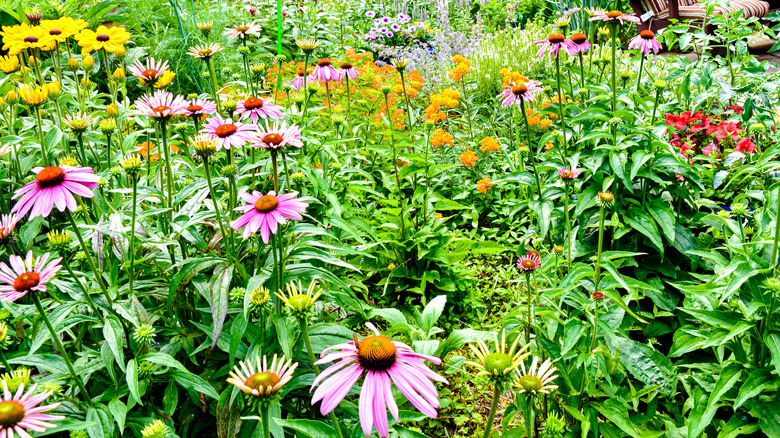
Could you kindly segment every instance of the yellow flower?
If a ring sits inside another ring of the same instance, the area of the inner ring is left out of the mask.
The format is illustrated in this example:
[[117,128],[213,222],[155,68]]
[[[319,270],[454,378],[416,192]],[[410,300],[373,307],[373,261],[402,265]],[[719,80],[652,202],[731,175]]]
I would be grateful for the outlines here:
[[51,36],[42,28],[38,26],[31,26],[26,23],[10,27],[4,27],[0,32],[3,42],[3,50],[7,50],[11,56],[15,56],[27,49],[40,49],[44,51],[53,50],[55,45]]
[[46,91],[48,96],[49,95],[54,96],[56,97],[60,92],[62,88],[60,83],[58,81],[54,81],[46,84],[45,83],[43,87]]
[[310,309],[321,295],[323,290],[317,286],[317,281],[312,281],[306,291],[304,291],[299,280],[297,287],[293,282],[286,285],[287,293],[283,291],[274,293],[278,298],[284,302],[285,306],[291,309],[293,313],[299,316],[306,315]]
[[75,20],[69,17],[63,17],[53,20],[42,20],[40,25],[51,37],[55,42],[63,43],[68,39],[87,27],[88,23],[82,19]]
[[48,88],[45,84],[43,88],[37,85],[24,84],[18,88],[18,93],[22,100],[29,105],[34,106],[40,105],[46,101],[48,96]]
[[[154,84],[154,87],[159,89],[168,86],[176,75],[173,71],[167,71],[157,79]],[[139,78],[139,83],[144,86],[148,86],[148,82],[143,78]]]
[[13,73],[17,70],[19,66],[19,62],[18,57],[14,56],[0,56],[0,70],[7,74]]
[[123,45],[130,39],[131,35],[124,29],[120,27],[113,27],[109,28],[105,26],[100,25],[95,32],[89,29],[84,29],[74,37],[82,48],[82,52],[87,52],[105,50],[106,52],[115,53],[123,49]]

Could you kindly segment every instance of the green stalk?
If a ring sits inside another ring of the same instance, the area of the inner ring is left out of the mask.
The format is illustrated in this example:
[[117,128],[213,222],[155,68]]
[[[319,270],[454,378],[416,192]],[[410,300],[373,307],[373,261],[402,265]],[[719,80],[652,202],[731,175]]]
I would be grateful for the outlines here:
[[86,259],[107,301],[110,307],[113,306],[113,301],[111,298],[101,274],[97,267],[83,238],[73,216],[72,212],[68,209],[65,209],[66,213],[73,229],[79,241],[83,251],[85,252]]
[[[411,107],[407,92],[406,92],[404,72],[401,68],[399,71],[402,87],[406,104],[406,110],[408,118],[409,125],[407,129],[410,130],[412,129],[412,124]],[[464,102],[467,109],[468,107],[465,92],[465,83],[464,85]],[[469,116],[469,123],[471,127],[470,113]],[[472,131],[472,142],[473,140],[473,129]]]
[[569,271],[571,271],[572,258],[571,253],[571,225],[569,209],[569,201],[568,184],[565,184],[564,195],[565,210],[566,230],[567,234],[566,235],[567,261]]
[[771,260],[770,267],[772,268],[773,274],[776,274],[777,268],[776,261],[777,263],[778,246],[780,243],[780,191],[778,191],[777,197],[777,201],[775,223],[775,234]]
[[[218,199],[216,196],[216,192],[214,191],[209,168],[209,162],[208,164],[209,157],[203,157],[204,168],[204,172],[206,177],[208,186],[211,194],[217,217],[219,226],[224,240],[228,241],[229,240],[225,231],[222,215],[221,215],[218,203]],[[232,261],[232,246],[225,245],[228,250],[228,256]]]
[[611,83],[612,93],[612,111],[615,112],[617,108],[617,93],[616,80],[617,76],[616,65],[617,27],[617,23],[614,19],[611,23],[611,57],[612,79]]
[[601,257],[603,245],[604,226],[605,218],[605,209],[604,205],[601,205],[599,213],[599,230],[598,243],[596,265],[594,275],[594,292],[599,290],[598,287],[599,287],[601,266]]
[[39,110],[37,106],[30,109],[34,111],[37,119],[37,123],[38,127],[40,144],[42,152],[43,157],[45,162],[45,166],[49,166],[51,162],[49,158],[48,152],[45,145],[43,132],[42,127],[42,121]]
[[532,290],[531,275],[531,271],[526,271],[526,284],[528,296],[527,307],[527,320],[528,318],[526,329],[526,342],[529,343],[531,342],[530,333],[532,325]]
[[78,285],[84,295],[86,301],[89,306],[95,313],[99,319],[101,323],[104,323],[104,319],[102,315],[97,308],[91,298],[89,292],[86,287],[78,278],[75,274],[71,267],[69,262],[67,256],[63,254],[62,259],[64,265],[66,269],[73,279]]
[[[567,159],[568,157],[567,144],[566,132],[566,128],[564,116],[564,111],[565,99],[563,95],[562,90],[560,68],[560,61],[559,54],[555,56],[556,71],[556,77],[558,97],[559,102],[558,103],[559,112],[561,124],[562,135],[563,139],[562,139],[564,158]],[[541,191],[540,194],[541,197]]]
[[645,56],[643,55],[642,54],[640,62],[640,66],[638,76],[636,88],[637,92],[638,91],[640,86],[641,78],[643,70],[644,60],[645,62]]
[[[298,320],[309,358],[316,375],[320,375],[320,370],[319,366],[315,364],[316,360],[313,350],[308,331],[308,322],[305,317],[299,317]],[[343,434],[340,427],[338,420],[333,411],[329,415],[329,416],[335,428],[339,438],[343,438]]]
[[524,103],[524,99],[520,97],[521,106],[520,107],[520,111],[522,115],[526,129],[526,131],[528,146],[531,162],[533,168],[537,186],[537,191],[540,201],[542,194],[542,190],[540,180],[536,166],[536,158],[535,147],[531,143],[531,139],[530,126],[528,122],[527,115],[525,111]]
[[490,438],[492,430],[492,426],[496,413],[501,392],[500,383],[495,383],[492,402],[487,421],[485,425],[485,431],[482,438]]
[[534,405],[533,401],[534,395],[531,393],[527,393],[526,406],[526,412],[524,413],[525,419],[524,419],[526,427],[526,434],[528,438],[534,438],[536,434],[535,427],[535,416]]
[[263,438],[270,438],[270,406],[266,403],[264,403],[261,409],[261,413],[263,429]]
[[134,285],[134,268],[135,250],[134,246],[135,230],[136,219],[137,199],[137,191],[138,175],[136,174],[131,176],[132,180],[132,205],[131,226],[129,242],[129,255],[130,259],[129,274],[129,293],[130,297],[134,297],[133,283]]
[[[350,137],[352,134],[351,111],[351,93],[350,88],[349,79],[348,75],[345,75],[345,83],[347,98],[347,121]],[[401,72],[402,82],[403,84],[403,75]],[[405,93],[405,88],[404,91]]]
[[217,78],[214,65],[210,55],[206,59],[212,83],[212,92],[213,98],[216,104],[218,112],[222,113],[221,112],[221,104],[218,98],[218,89]]
[[[394,143],[390,145],[392,152],[392,157],[393,163],[396,182],[397,184],[399,201],[400,211],[401,231],[401,235],[402,241],[405,241],[405,232],[404,209],[403,197],[402,190],[400,182],[397,162],[396,151]],[[387,94],[384,94],[388,119],[391,120],[389,107],[388,96]],[[392,121],[391,123],[391,130],[392,128]]]

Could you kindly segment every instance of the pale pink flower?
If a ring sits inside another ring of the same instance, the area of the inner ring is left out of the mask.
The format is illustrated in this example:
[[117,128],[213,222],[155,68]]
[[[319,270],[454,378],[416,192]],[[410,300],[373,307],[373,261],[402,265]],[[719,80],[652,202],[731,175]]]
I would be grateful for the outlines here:
[[590,18],[589,21],[608,21],[606,22],[618,21],[622,25],[626,21],[632,22],[638,24],[642,23],[639,18],[632,14],[624,14],[620,11],[613,10],[605,13],[600,14]]
[[[324,371],[314,380],[312,388],[318,386],[312,397],[312,405],[322,400],[320,411],[324,416],[333,411],[356,384],[362,375],[364,378],[358,402],[360,423],[365,436],[370,436],[374,427],[380,437],[389,437],[388,411],[397,422],[399,418],[398,406],[393,396],[392,385],[394,384],[403,395],[414,407],[427,416],[433,418],[437,416],[436,410],[440,405],[437,390],[432,381],[448,384],[447,380],[428,368],[422,361],[426,360],[438,366],[442,361],[436,357],[417,354],[406,344],[392,340],[382,335],[372,323],[365,324],[375,334],[360,340],[354,334],[353,341],[336,345],[325,349],[316,364],[336,362]],[[333,349],[338,351],[329,354]]]
[[206,123],[201,130],[201,133],[207,134],[210,138],[216,141],[216,147],[218,151],[223,148],[230,149],[233,147],[242,147],[248,142],[252,140],[252,133],[255,129],[255,125],[251,124],[244,124],[229,118],[223,119],[221,115],[217,113],[212,117],[208,118]]
[[506,86],[504,90],[500,93],[499,98],[502,102],[502,105],[507,108],[513,105],[521,106],[521,102],[531,102],[535,101],[535,93],[542,90],[540,81],[530,80],[523,83],[513,83]]
[[186,108],[187,116],[210,115],[216,113],[216,107],[215,103],[207,99],[197,98],[192,100]]
[[275,192],[271,191],[264,195],[260,192],[254,190],[252,194],[243,191],[238,194],[248,204],[235,208],[234,211],[245,212],[230,224],[235,231],[244,228],[243,235],[244,240],[248,238],[259,230],[264,244],[268,243],[271,234],[276,234],[279,225],[284,225],[287,219],[298,220],[302,219],[301,213],[305,212],[308,205],[300,200],[295,198],[299,192],[293,192],[277,196]]
[[566,51],[572,50],[574,45],[572,41],[566,39],[564,35],[559,33],[553,33],[545,39],[534,42],[535,45],[542,45],[537,53],[538,58],[544,57],[545,53],[549,47],[549,53],[551,57],[557,58],[559,50],[562,48]]
[[338,75],[338,80],[343,81],[347,78],[354,81],[360,74],[357,70],[350,62],[345,62],[340,65],[340,69],[337,71]]
[[327,58],[323,58],[317,62],[317,66],[314,70],[312,74],[313,79],[319,81],[324,82],[339,81],[339,76],[337,70],[333,66],[331,60]]
[[223,50],[223,47],[218,43],[209,43],[211,44],[197,45],[189,48],[187,54],[191,56],[196,58],[200,58],[206,60],[217,53]]
[[585,53],[591,49],[591,45],[588,41],[586,35],[582,33],[575,33],[570,40],[573,44],[569,45],[563,49],[570,55],[573,56],[581,53]]
[[643,54],[648,54],[651,52],[658,53],[662,47],[660,43],[656,40],[654,32],[647,30],[642,30],[640,34],[631,39],[628,46],[629,49],[638,49]]
[[255,36],[259,35],[262,28],[259,24],[254,23],[250,23],[246,24],[233,27],[229,27],[222,33],[232,39],[236,39],[239,38],[243,40],[247,35],[251,35]]
[[48,429],[57,427],[49,421],[64,420],[64,416],[44,414],[58,407],[60,402],[43,406],[39,406],[42,402],[52,395],[52,391],[41,392],[35,396],[37,385],[33,385],[31,389],[24,394],[24,383],[21,384],[14,395],[10,392],[5,381],[2,381],[3,396],[0,400],[0,412],[6,413],[7,420],[0,424],[0,437],[9,438],[19,437],[30,438],[28,431],[39,432],[44,432]]
[[4,215],[0,216],[0,242],[5,241],[10,238],[18,221],[18,216],[15,214],[11,214],[9,215]]
[[313,78],[310,74],[309,77],[305,79],[305,74],[303,70],[299,70],[297,76],[293,80],[289,81],[295,90],[299,91],[303,88],[305,81],[312,82]]
[[59,263],[62,259],[61,257],[49,261],[50,253],[46,253],[40,257],[35,258],[30,250],[25,258],[15,255],[9,257],[10,267],[4,263],[0,262],[0,282],[6,283],[0,286],[0,296],[3,302],[12,302],[24,296],[29,292],[46,292],[46,285],[62,267]]
[[167,119],[173,115],[186,114],[188,105],[183,96],[174,94],[164,90],[156,90],[152,96],[145,95],[135,101],[135,107],[138,114],[159,119]]
[[532,271],[540,267],[541,265],[539,257],[535,255],[526,255],[518,258],[517,265],[518,269],[525,271]]
[[250,97],[237,103],[236,112],[239,116],[239,121],[251,116],[252,122],[256,124],[259,118],[266,119],[280,119],[284,117],[283,112],[282,114],[283,107],[274,104],[273,99],[267,98]]
[[289,127],[285,124],[280,125],[276,122],[270,127],[266,121],[265,127],[257,126],[257,130],[250,144],[252,147],[276,149],[288,146],[299,147],[303,147],[301,128],[294,124]]
[[580,174],[581,173],[579,169],[569,167],[565,167],[558,170],[559,175],[562,179],[567,180],[572,180],[577,178]]
[[127,67],[131,74],[140,79],[152,82],[152,83],[162,76],[169,69],[169,65],[168,61],[159,61],[152,57],[148,57],[144,66],[139,59],[133,64]]
[[270,367],[268,365],[266,356],[262,356],[262,361],[258,354],[254,364],[250,357],[247,361],[240,361],[229,374],[227,381],[237,387],[245,393],[258,397],[262,396],[266,397],[272,395],[280,390],[287,383],[291,380],[298,363],[293,363],[291,359],[286,361],[284,355],[278,360],[275,354]]
[[12,199],[19,198],[10,212],[17,213],[21,218],[30,211],[30,219],[39,216],[48,217],[55,204],[57,208],[61,212],[67,209],[74,212],[77,208],[77,204],[73,194],[89,198],[95,197],[91,189],[97,188],[101,178],[93,173],[93,169],[88,167],[82,168],[70,166],[52,166],[48,167],[37,167],[32,169],[36,174],[36,178],[16,191]]

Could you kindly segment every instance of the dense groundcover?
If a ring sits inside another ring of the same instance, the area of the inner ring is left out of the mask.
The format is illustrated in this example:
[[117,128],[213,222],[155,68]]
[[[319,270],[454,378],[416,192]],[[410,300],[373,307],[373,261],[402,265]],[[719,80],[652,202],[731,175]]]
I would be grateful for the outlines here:
[[712,2],[707,20],[640,32],[629,2],[459,1],[273,1],[50,0],[0,4],[0,300],[0,438],[25,437],[403,437],[780,437],[780,352],[778,255],[780,192],[778,73],[749,50],[758,37],[773,37],[772,19],[743,18],[741,10],[717,16]]

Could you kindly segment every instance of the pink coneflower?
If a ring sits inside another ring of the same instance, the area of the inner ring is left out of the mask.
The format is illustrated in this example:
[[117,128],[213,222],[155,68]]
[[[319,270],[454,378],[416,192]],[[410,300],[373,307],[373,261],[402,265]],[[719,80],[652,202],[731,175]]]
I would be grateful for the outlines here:
[[356,68],[354,68],[352,64],[348,62],[345,62],[340,65],[340,69],[337,72],[339,81],[344,81],[346,77],[350,80],[356,80],[357,76],[359,76],[359,73]]
[[[375,334],[359,341],[356,334],[351,342],[335,345],[324,350],[316,364],[321,364],[338,361],[320,374],[314,381],[312,388],[319,385],[312,397],[312,405],[321,400],[320,412],[325,415],[333,411],[355,385],[361,376],[365,375],[359,399],[359,417],[364,434],[370,437],[374,425],[380,437],[389,437],[387,409],[398,422],[398,408],[393,396],[392,387],[393,383],[414,407],[424,414],[432,418],[437,416],[436,410],[439,406],[438,393],[431,380],[448,384],[447,380],[430,370],[422,361],[426,360],[438,366],[442,361],[436,357],[417,354],[407,345],[382,336],[373,324],[366,322],[366,326]],[[325,354],[332,350],[339,350],[335,353]]]
[[331,60],[327,58],[323,58],[317,62],[317,66],[314,70],[312,74],[312,78],[319,81],[324,82],[336,81],[339,80],[339,75],[337,71],[333,66]]
[[535,255],[527,255],[519,258],[517,264],[518,269],[525,271],[532,271],[540,267],[541,265],[539,257]]
[[253,123],[257,123],[259,118],[265,119],[269,118],[274,119],[280,119],[284,117],[283,112],[282,114],[283,107],[273,104],[273,99],[265,98],[250,97],[237,103],[236,111],[239,115],[239,121],[251,116]]
[[152,84],[166,72],[168,71],[169,67],[168,61],[159,61],[152,57],[148,57],[145,65],[138,60],[127,68],[136,78],[147,81]]
[[641,22],[639,18],[632,14],[624,14],[620,11],[613,10],[605,13],[601,13],[595,16],[590,18],[589,21],[606,21],[610,22],[617,21],[622,25],[625,21],[629,21],[638,24]]
[[301,134],[301,128],[294,124],[288,127],[284,124],[280,125],[276,123],[269,127],[267,122],[263,130],[259,124],[255,136],[250,145],[254,147],[275,149],[287,146],[302,147]]
[[29,210],[31,219],[37,216],[47,217],[55,205],[60,212],[65,211],[65,207],[72,212],[78,208],[73,194],[90,198],[94,196],[91,190],[97,187],[100,177],[94,174],[92,168],[82,168],[71,166],[51,166],[49,167],[37,167],[32,169],[37,175],[35,179],[16,191],[12,199],[19,199],[10,212],[16,213],[22,218]]
[[499,96],[503,106],[508,108],[513,105],[521,106],[521,102],[531,102],[535,100],[535,93],[542,90],[540,81],[530,80],[524,83],[513,83],[506,86]]
[[572,35],[570,40],[573,44],[569,45],[568,47],[564,48],[569,55],[573,56],[581,53],[585,53],[591,49],[591,45],[588,41],[586,35],[582,33],[576,33]]
[[631,39],[628,46],[629,49],[638,49],[643,54],[648,54],[651,52],[658,53],[661,49],[661,44],[656,40],[654,32],[647,30],[642,30],[640,34]]
[[226,381],[237,387],[246,394],[257,396],[269,396],[279,391],[285,384],[291,380],[298,363],[293,363],[291,359],[286,361],[283,355],[279,361],[275,354],[269,369],[266,356],[262,356],[262,362],[259,354],[254,364],[250,357],[246,362],[242,361],[229,373],[230,377]]
[[15,214],[11,214],[9,215],[4,215],[0,216],[0,242],[4,242],[8,240],[12,234],[16,225],[18,221],[18,216]]
[[567,180],[572,180],[577,178],[580,174],[581,173],[579,169],[569,167],[565,167],[558,170],[559,175],[562,179]]
[[248,23],[248,24],[236,26],[237,27],[228,28],[222,33],[232,39],[239,38],[243,40],[247,35],[258,35],[262,29],[261,25],[254,23]]
[[206,125],[202,128],[201,132],[207,134],[212,139],[216,140],[216,147],[218,151],[223,148],[228,149],[232,147],[240,147],[252,140],[252,132],[256,127],[251,124],[244,124],[229,118],[223,119],[220,114],[216,114],[208,119]]
[[202,45],[197,45],[189,48],[187,54],[193,57],[197,58],[201,58],[205,60],[209,59],[210,57],[223,50],[223,47],[218,43],[212,43],[208,44]]
[[45,292],[46,288],[45,284],[54,277],[54,275],[62,268],[59,263],[62,259],[61,257],[49,261],[50,253],[45,253],[43,256],[35,258],[32,251],[28,251],[26,258],[12,254],[9,258],[10,267],[4,263],[0,263],[0,281],[7,284],[0,285],[0,298],[5,302],[12,302],[24,296],[29,292]]
[[277,196],[272,190],[265,195],[255,190],[252,194],[242,191],[238,195],[249,204],[235,208],[234,211],[241,211],[245,213],[230,224],[234,231],[244,227],[243,236],[245,240],[259,230],[264,243],[267,244],[271,234],[276,234],[278,226],[286,223],[286,219],[298,220],[302,219],[301,213],[306,212],[307,204],[295,198],[299,192],[293,192]]
[[538,57],[543,57],[548,48],[551,57],[558,57],[558,53],[561,48],[567,51],[572,50],[574,43],[571,41],[566,39],[564,35],[559,33],[553,33],[544,39],[533,43],[541,46],[537,54]]
[[44,432],[49,428],[57,427],[49,421],[64,420],[64,416],[43,414],[58,407],[60,402],[44,406],[38,406],[52,394],[51,390],[34,395],[38,385],[34,385],[24,394],[24,383],[21,384],[15,394],[10,393],[6,381],[2,381],[3,397],[0,402],[0,437],[11,438],[17,435],[21,438],[31,437],[27,431]]
[[145,95],[135,101],[135,106],[138,114],[159,119],[167,119],[173,115],[186,114],[188,105],[183,96],[174,94],[163,90],[158,90],[151,96]]
[[216,104],[207,99],[197,98],[192,100],[186,108],[185,107],[187,115],[193,117],[197,116],[210,115],[216,113]]
[[[299,69],[297,76],[293,80],[289,81],[293,87],[296,91],[300,91],[303,87],[307,79],[305,79],[305,72],[302,68],[300,71]],[[309,75],[308,81],[313,81],[313,78]]]

